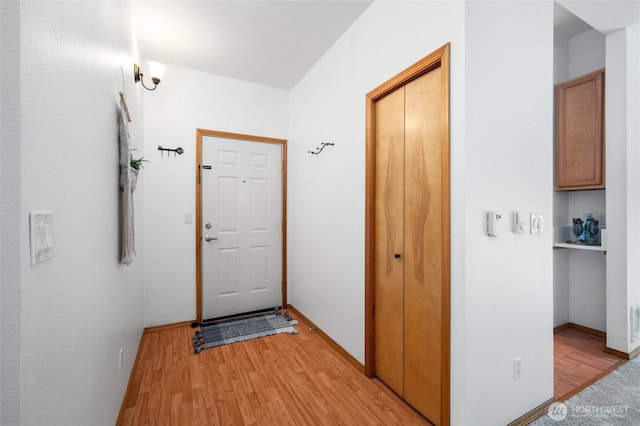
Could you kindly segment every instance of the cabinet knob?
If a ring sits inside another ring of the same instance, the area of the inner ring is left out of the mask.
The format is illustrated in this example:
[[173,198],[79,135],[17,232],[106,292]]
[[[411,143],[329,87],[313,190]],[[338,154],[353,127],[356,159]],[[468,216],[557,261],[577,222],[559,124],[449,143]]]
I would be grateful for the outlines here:
[[394,256],[395,259],[397,259],[401,258],[401,254],[397,253],[395,253]]

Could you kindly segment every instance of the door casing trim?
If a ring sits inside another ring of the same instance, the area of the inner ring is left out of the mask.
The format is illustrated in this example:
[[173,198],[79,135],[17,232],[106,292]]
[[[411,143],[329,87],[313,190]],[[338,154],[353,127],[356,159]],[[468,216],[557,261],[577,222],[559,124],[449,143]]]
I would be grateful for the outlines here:
[[449,93],[450,89],[450,43],[447,43],[427,56],[368,93],[366,97],[366,136],[365,219],[365,371],[366,377],[375,377],[375,320],[374,316],[375,298],[375,275],[374,271],[375,237],[375,155],[376,151],[375,130],[375,103],[397,89],[438,67],[442,67],[443,89],[441,101],[443,114],[441,119],[442,133],[442,220],[443,238],[442,269],[443,273],[442,292],[442,377],[441,388],[442,400],[441,409],[442,423],[447,426],[450,421],[450,249],[450,108]]
[[287,196],[287,140],[267,137],[243,134],[196,128],[196,160],[195,164],[196,216],[195,236],[196,254],[196,322],[202,323],[202,246],[201,242],[202,236],[202,195],[201,176],[202,154],[202,142],[204,136],[208,136],[246,141],[281,145],[282,149],[282,263],[282,306],[286,308],[287,304],[287,222],[286,218]]

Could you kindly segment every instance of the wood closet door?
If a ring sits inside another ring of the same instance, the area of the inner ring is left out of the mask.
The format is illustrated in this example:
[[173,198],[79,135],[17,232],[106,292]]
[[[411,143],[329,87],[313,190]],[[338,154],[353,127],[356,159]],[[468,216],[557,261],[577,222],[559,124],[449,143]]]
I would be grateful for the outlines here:
[[405,178],[404,223],[404,399],[436,425],[441,423],[442,336],[443,237],[442,220],[442,142],[441,109],[442,83],[441,68],[437,68],[405,86]]
[[435,424],[441,424],[442,342],[442,261],[443,257],[442,200],[442,75],[439,67],[393,92],[376,102],[375,207],[375,267],[375,355],[376,375],[400,396]]
[[396,259],[395,254],[403,254],[404,228],[404,86],[376,103],[376,152],[375,235],[375,321],[375,333],[376,375],[400,396],[403,396],[404,376],[403,360],[404,346],[404,318],[403,261],[402,256]]

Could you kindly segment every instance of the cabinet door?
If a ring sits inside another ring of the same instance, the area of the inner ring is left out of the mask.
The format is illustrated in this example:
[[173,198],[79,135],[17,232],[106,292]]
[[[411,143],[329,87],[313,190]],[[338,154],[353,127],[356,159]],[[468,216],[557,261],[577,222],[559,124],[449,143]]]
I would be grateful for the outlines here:
[[556,190],[600,189],[605,187],[604,161],[603,106],[604,71],[602,70],[556,85]]

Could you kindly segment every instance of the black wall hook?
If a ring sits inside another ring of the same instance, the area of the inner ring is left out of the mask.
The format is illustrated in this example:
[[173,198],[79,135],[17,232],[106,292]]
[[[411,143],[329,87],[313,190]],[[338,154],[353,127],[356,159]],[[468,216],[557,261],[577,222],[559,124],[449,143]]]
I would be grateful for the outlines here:
[[327,146],[333,146],[336,144],[332,143],[323,143],[322,142],[321,147],[317,147],[315,151],[308,151],[308,153],[316,155],[321,153],[320,152]]
[[175,155],[176,154],[181,155],[185,152],[184,151],[182,147],[179,147],[174,149],[166,148],[161,147],[163,146],[158,146],[158,150],[160,150],[162,154],[165,151],[170,152],[174,152],[174,157]]

